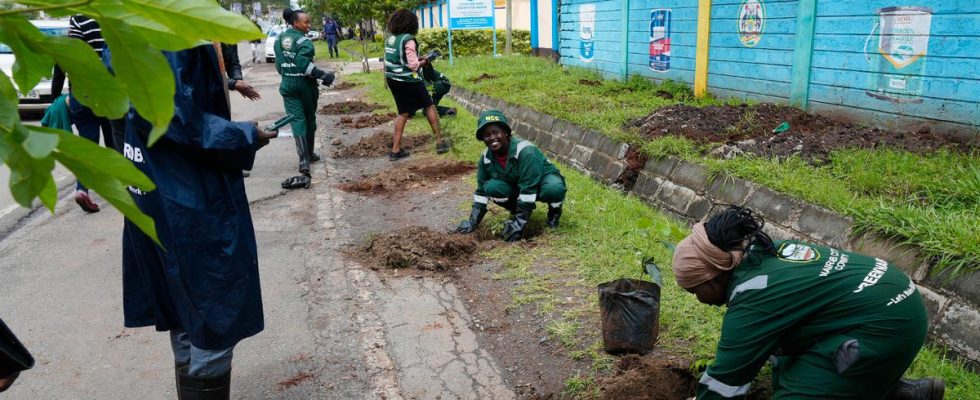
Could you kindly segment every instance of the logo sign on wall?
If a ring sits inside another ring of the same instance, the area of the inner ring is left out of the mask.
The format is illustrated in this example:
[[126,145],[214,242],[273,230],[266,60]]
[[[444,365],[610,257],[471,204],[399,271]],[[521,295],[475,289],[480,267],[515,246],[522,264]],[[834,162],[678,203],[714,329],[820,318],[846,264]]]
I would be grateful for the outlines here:
[[579,25],[580,47],[580,56],[581,60],[587,63],[592,61],[594,56],[595,50],[594,38],[595,30],[595,16],[596,12],[594,4],[582,4],[579,9]]
[[656,72],[666,72],[670,70],[670,63],[671,45],[670,41],[671,29],[671,17],[672,11],[669,9],[656,9],[651,11],[650,34],[650,47],[649,52],[650,56],[649,65],[650,69]]
[[449,3],[449,28],[454,30],[477,29],[494,29],[494,0],[451,0]]
[[[874,27],[865,44],[865,53],[867,61],[871,64],[872,72],[867,93],[871,97],[897,103],[922,103],[921,96],[931,27],[932,9],[925,7],[902,6],[878,9],[876,13],[878,16]],[[879,35],[876,54],[868,55],[867,47],[875,34]]]
[[766,12],[763,0],[743,0],[739,8],[738,19],[737,18],[739,39],[744,46],[750,47],[754,47],[759,44],[763,33],[766,19]]

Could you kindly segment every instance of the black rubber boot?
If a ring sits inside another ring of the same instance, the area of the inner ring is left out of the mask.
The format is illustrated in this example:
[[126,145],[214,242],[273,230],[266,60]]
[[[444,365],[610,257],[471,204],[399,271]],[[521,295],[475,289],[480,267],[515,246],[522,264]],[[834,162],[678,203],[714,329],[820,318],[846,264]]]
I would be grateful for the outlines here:
[[184,400],[181,396],[180,373],[181,367],[186,369],[190,362],[180,363],[175,363],[174,369],[175,371],[175,386],[178,398],[178,400]]
[[299,164],[298,169],[301,174],[308,175],[310,174],[311,155],[312,153],[309,148],[307,139],[304,137],[294,136],[298,155],[299,157]]
[[231,373],[230,371],[220,376],[212,377],[195,377],[187,375],[187,366],[182,366],[178,371],[178,399],[183,400],[228,400],[230,396],[230,383]]
[[887,398],[887,400],[939,400],[943,399],[945,390],[945,383],[942,379],[934,378],[925,378],[916,380],[900,379],[898,385]]
[[554,207],[549,206],[549,210],[548,210],[546,223],[549,227],[553,228],[557,228],[560,222],[560,218],[562,214],[562,206]]
[[513,215],[517,212],[517,197],[512,197],[514,198],[509,198],[504,202],[493,201],[493,203],[504,208],[508,211]]

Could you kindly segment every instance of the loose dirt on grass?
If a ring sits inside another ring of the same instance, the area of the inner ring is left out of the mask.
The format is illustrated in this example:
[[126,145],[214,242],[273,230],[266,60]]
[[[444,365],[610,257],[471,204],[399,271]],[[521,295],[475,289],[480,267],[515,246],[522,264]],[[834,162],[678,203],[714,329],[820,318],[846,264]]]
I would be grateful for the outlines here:
[[342,82],[342,83],[335,85],[331,86],[330,89],[332,90],[339,91],[348,90],[360,86],[360,84],[349,82]]
[[385,107],[377,104],[371,104],[360,101],[345,101],[343,102],[332,103],[322,107],[319,111],[320,114],[327,115],[333,115],[354,114],[371,112],[375,110],[384,108]]
[[374,114],[356,118],[350,117],[342,117],[339,122],[339,125],[348,128],[355,129],[359,129],[378,126],[389,122],[393,121],[396,116],[394,113],[388,113],[386,114]]
[[372,239],[360,252],[362,260],[373,269],[402,269],[409,268],[428,271],[445,271],[468,266],[478,248],[477,243],[471,235],[460,235],[437,232],[426,227],[412,226],[402,229],[382,234]]
[[587,86],[600,86],[602,85],[602,81],[598,80],[579,79],[579,84]]
[[341,190],[349,192],[355,192],[372,195],[380,195],[407,190],[428,185],[446,180],[460,175],[469,173],[476,169],[472,163],[434,158],[418,158],[373,175],[364,177],[356,181],[340,185]]
[[[352,158],[377,157],[387,155],[391,149],[393,142],[393,133],[385,131],[378,131],[370,136],[364,138],[355,144],[343,147],[333,153],[333,158]],[[402,137],[401,148],[409,150],[424,145],[431,140],[431,135],[409,136],[406,135]]]
[[638,178],[639,171],[644,167],[649,158],[649,157],[641,152],[639,146],[631,145],[627,149],[625,156],[626,168],[620,175],[615,182],[615,183],[623,185],[624,190],[630,190],[635,184]]
[[645,357],[634,355],[629,355],[621,358],[617,364],[617,370],[613,375],[599,378],[597,382],[600,389],[600,398],[604,400],[685,400],[695,394],[695,379],[687,369],[677,363],[666,360],[659,360],[649,356]]
[[485,80],[492,80],[497,78],[497,76],[484,73],[479,76],[478,77],[469,79],[470,82],[475,83],[479,83]]
[[[821,163],[826,161],[833,150],[848,148],[874,149],[884,147],[895,148],[917,153],[923,153],[946,147],[965,150],[967,146],[948,137],[935,134],[925,129],[915,132],[895,132],[860,126],[822,116],[807,113],[797,108],[766,103],[751,105],[746,104],[699,107],[681,104],[659,109],[647,116],[629,121],[623,127],[632,129],[649,138],[653,138],[670,135],[686,137],[700,144],[717,143],[736,144],[719,153],[727,157],[734,153],[744,152],[763,156],[784,158],[793,155],[798,155],[812,162]],[[790,130],[777,134],[772,132],[784,122],[789,122]]]

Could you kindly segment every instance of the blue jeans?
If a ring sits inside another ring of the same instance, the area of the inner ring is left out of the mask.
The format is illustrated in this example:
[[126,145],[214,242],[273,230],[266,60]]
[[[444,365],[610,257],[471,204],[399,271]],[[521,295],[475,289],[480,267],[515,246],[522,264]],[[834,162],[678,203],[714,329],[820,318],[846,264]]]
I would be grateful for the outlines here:
[[[99,143],[100,130],[106,147],[113,148],[113,138],[111,126],[109,120],[103,117],[96,116],[89,108],[77,101],[74,96],[69,96],[69,110],[72,121],[78,131],[79,135],[97,144]],[[87,189],[78,181],[75,188],[80,191],[87,191]]]
[[338,37],[335,35],[326,35],[326,40],[328,44],[328,50],[331,56],[335,55],[339,56],[338,41]]
[[221,350],[210,350],[200,349],[192,345],[189,340],[187,333],[182,330],[172,330],[170,333],[171,344],[174,354],[175,363],[180,364],[184,364],[189,363],[187,375],[198,377],[211,377],[223,375],[231,370],[232,359],[233,355],[233,347]]

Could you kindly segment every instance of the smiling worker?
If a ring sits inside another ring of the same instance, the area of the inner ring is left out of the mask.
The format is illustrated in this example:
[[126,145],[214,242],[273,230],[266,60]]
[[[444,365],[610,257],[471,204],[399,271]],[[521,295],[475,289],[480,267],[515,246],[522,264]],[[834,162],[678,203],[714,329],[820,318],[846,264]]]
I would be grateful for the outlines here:
[[773,398],[882,400],[887,399],[942,399],[945,385],[942,380],[930,378],[915,380],[901,379],[925,341],[928,325],[927,313],[922,298],[913,281],[897,267],[882,259],[797,241],[774,241],[761,231],[765,221],[748,209],[733,206],[703,223],[696,224],[691,235],[677,244],[672,267],[678,284],[706,304],[727,306],[714,364],[708,367],[698,383],[697,399],[725,399],[744,398],[751,382],[767,360],[772,362]]
[[513,218],[506,222],[502,234],[504,240],[510,242],[521,239],[536,202],[548,203],[547,225],[554,228],[558,226],[567,189],[564,179],[555,166],[530,142],[513,137],[506,116],[498,110],[488,110],[479,114],[476,137],[488,147],[478,161],[477,186],[470,218],[459,225],[456,231],[460,233],[469,233],[475,230],[485,215],[490,200],[512,212]]

